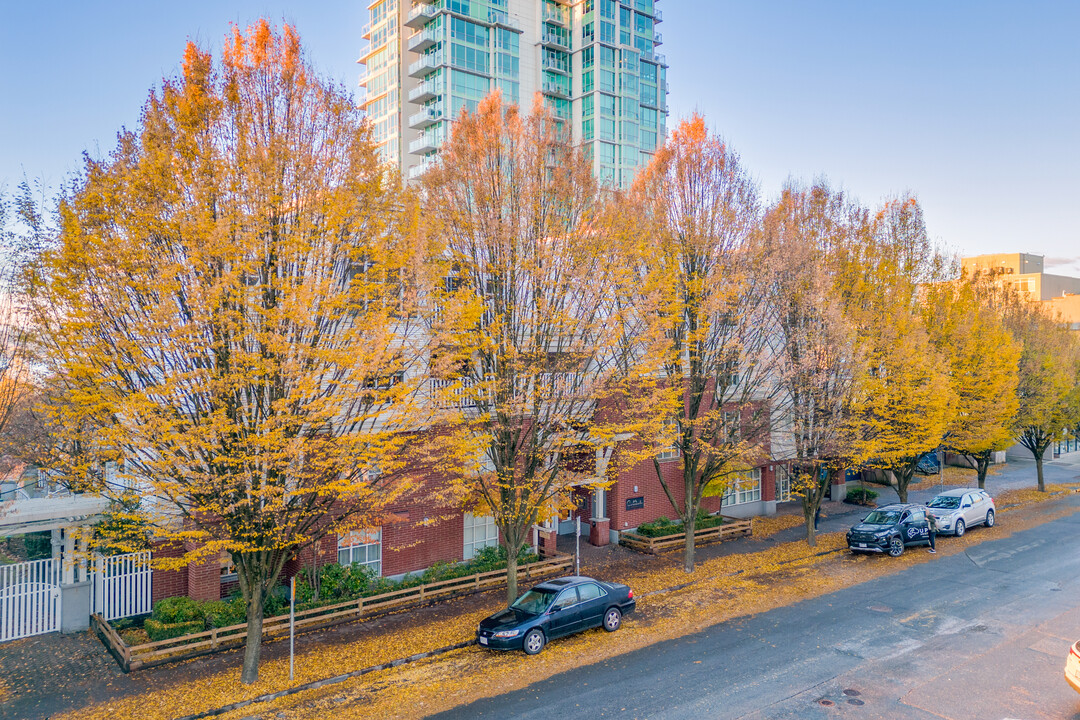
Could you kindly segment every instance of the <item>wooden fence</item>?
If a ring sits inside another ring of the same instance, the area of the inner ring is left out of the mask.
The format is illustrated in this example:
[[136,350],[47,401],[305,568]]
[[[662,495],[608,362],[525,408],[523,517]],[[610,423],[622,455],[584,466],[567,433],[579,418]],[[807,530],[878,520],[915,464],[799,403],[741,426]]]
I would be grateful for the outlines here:
[[[390,592],[296,612],[295,623],[297,631],[307,631],[352,621],[408,606],[461,594],[468,594],[504,585],[506,581],[506,570],[502,569],[396,590]],[[98,615],[93,615],[92,625],[100,638],[125,672],[195,657],[239,646],[246,641],[247,623],[219,628],[169,639],[129,646],[109,624]],[[518,567],[519,582],[573,567],[572,555],[561,554],[533,563]],[[289,630],[289,614],[264,619],[262,631],[265,638],[287,637]]]
[[[685,545],[686,532],[656,538],[648,537],[631,532],[620,532],[620,544],[641,552],[655,554],[671,549],[680,548]],[[723,524],[719,526],[696,530],[694,534],[695,545],[699,545],[709,541],[726,540],[738,537],[748,536],[752,535],[752,523],[750,519],[742,519],[730,518],[725,516]]]

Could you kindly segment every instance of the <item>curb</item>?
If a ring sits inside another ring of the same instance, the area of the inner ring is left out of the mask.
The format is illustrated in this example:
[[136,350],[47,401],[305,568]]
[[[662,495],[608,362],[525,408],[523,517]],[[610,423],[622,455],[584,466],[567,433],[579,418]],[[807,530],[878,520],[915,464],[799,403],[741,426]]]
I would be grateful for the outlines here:
[[175,720],[199,720],[203,718],[213,717],[258,703],[267,702],[308,690],[340,683],[350,679],[374,672],[399,666],[442,654],[476,644],[476,640],[467,641],[364,668],[355,671],[292,687],[279,691],[262,695],[232,704],[190,715],[180,716]]
[[[180,716],[174,720],[198,720],[217,716],[252,705],[271,701],[306,691],[340,683],[350,679],[374,672],[389,669],[477,644],[474,639],[372,666],[347,673],[291,687],[284,690],[266,694],[195,714]],[[701,579],[644,593],[641,597],[647,597],[670,592],[675,592],[692,586],[708,578]],[[839,552],[841,550],[825,550],[806,557],[783,561],[781,565]],[[739,570],[719,577],[734,577],[747,571]]]

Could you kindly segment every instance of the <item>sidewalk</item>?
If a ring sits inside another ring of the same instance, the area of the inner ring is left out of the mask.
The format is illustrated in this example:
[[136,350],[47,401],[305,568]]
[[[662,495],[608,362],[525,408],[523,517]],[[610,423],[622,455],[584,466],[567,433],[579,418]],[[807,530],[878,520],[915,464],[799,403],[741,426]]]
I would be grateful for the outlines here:
[[[68,636],[46,635],[0,645],[0,719],[27,720],[46,718],[91,705],[138,695],[153,695],[169,689],[202,682],[211,676],[230,675],[240,667],[241,651],[234,651],[123,675],[92,633]],[[454,618],[491,612],[505,601],[505,591],[500,589],[386,616],[302,635],[297,638],[297,667],[311,662],[305,658],[322,650],[375,642],[390,652],[418,628],[431,629]],[[609,581],[658,570],[678,571],[682,559],[678,549],[658,556],[643,555],[615,545],[595,547],[581,540],[581,571]],[[805,538],[800,503],[783,503],[777,514],[791,517],[792,526],[765,537],[741,538],[697,548],[698,562],[720,557],[753,553]],[[986,481],[991,494],[1018,487],[1035,487],[1034,461],[1010,463]],[[824,504],[819,530],[821,534],[847,530],[867,508],[834,501]],[[1055,461],[1046,465],[1046,483],[1075,482],[1080,478],[1080,463]],[[263,647],[264,662],[288,657],[288,642],[271,642]],[[911,491],[911,500],[925,502],[938,492],[937,484]],[[879,504],[897,501],[895,493],[888,488],[873,486],[880,493]],[[573,536],[560,537],[559,549],[573,552]],[[326,676],[355,667],[320,667]],[[404,650],[394,658],[411,654]]]

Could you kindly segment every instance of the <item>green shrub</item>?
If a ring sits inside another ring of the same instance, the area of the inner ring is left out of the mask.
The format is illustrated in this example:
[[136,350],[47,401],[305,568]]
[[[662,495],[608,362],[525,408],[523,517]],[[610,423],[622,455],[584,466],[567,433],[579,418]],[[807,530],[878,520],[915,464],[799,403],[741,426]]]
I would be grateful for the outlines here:
[[204,604],[185,596],[164,598],[154,604],[151,616],[156,622],[164,625],[196,621],[203,621],[205,617]]
[[28,560],[49,559],[52,555],[51,531],[42,531],[44,532],[30,533],[23,536],[24,547]]
[[228,599],[204,603],[203,608],[206,629],[219,628],[240,624],[246,622],[246,607],[242,597],[232,597]]
[[143,628],[151,641],[159,641],[203,631],[203,619],[172,623],[163,623],[151,617],[144,621]]
[[864,505],[869,504],[875,500],[878,496],[877,492],[867,488],[857,487],[848,490],[845,498],[845,502],[855,504],[860,504]]
[[[634,533],[645,537],[656,538],[670,536],[685,532],[684,524],[677,520],[671,520],[662,516],[653,522],[640,524]],[[711,515],[702,510],[698,513],[694,527],[698,530],[710,528],[722,525],[724,519],[719,515]]]

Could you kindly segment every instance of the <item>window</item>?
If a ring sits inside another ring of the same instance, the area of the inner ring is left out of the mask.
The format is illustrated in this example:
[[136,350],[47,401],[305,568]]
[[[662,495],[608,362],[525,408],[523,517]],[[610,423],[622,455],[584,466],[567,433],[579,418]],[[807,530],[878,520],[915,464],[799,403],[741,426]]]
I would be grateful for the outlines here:
[[787,467],[782,465],[777,465],[775,471],[775,500],[778,502],[787,502],[792,499],[791,488],[791,478],[790,473]]
[[222,551],[220,555],[220,577],[222,581],[229,581],[237,579],[237,571],[232,559],[231,554],[227,551]]
[[740,411],[723,411],[723,423],[726,437],[733,442],[738,442],[740,435],[740,419],[741,421]]
[[663,449],[657,454],[657,460],[662,461],[676,459],[680,456],[680,451],[677,442],[678,424],[676,418],[670,418],[664,421],[664,436],[671,439],[671,443]]
[[724,495],[722,505],[726,506],[761,501],[761,471],[759,467],[738,477]]
[[597,585],[592,583],[588,583],[578,587],[579,598],[581,602],[586,602],[600,598],[606,593]]
[[466,513],[464,517],[464,548],[463,559],[468,560],[473,558],[479,550],[485,547],[493,547],[498,545],[498,531],[493,516],[475,516],[471,513]]
[[382,572],[381,563],[381,528],[349,531],[338,535],[338,564],[343,565],[360,565],[372,569],[376,576],[381,576]]

